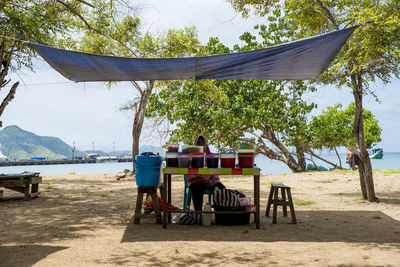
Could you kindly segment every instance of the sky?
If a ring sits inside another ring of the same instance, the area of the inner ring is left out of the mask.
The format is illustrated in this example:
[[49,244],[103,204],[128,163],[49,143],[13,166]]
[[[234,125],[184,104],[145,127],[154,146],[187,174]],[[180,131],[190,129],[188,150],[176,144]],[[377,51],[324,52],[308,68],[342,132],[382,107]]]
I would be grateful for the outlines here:
[[[34,60],[35,73],[25,69],[11,75],[12,81],[20,81],[15,98],[7,107],[1,118],[4,127],[8,125],[16,125],[23,129],[42,136],[55,136],[60,138],[71,146],[75,145],[78,150],[87,150],[98,149],[106,151],[131,149],[132,112],[119,110],[121,106],[138,96],[137,92],[130,83],[122,82],[108,88],[102,83],[97,82],[87,83],[75,83],[70,81],[51,68],[46,62],[39,58]],[[159,33],[170,28],[180,28],[193,25],[197,27],[200,40],[205,44],[210,37],[217,37],[226,45],[230,46],[240,42],[238,38],[243,33],[247,31],[254,33],[253,26],[265,22],[263,18],[242,19],[240,15],[235,13],[229,4],[221,0],[148,0],[141,2],[138,14],[142,21],[144,30],[155,33]],[[400,126],[400,107],[398,103],[400,96],[400,80],[392,80],[391,84],[385,85],[378,83],[371,87],[378,97],[381,103],[376,102],[372,96],[364,96],[364,107],[372,111],[383,130],[382,141],[378,146],[389,152],[395,152],[400,151],[400,144],[397,140]],[[340,90],[330,87],[323,87],[315,93],[309,96],[309,100],[317,103],[320,109],[342,102],[345,107],[354,99],[349,88],[344,88]],[[150,123],[146,123],[141,138],[141,144],[160,146],[165,142],[154,131]],[[0,94],[2,100],[6,93],[4,89]]]

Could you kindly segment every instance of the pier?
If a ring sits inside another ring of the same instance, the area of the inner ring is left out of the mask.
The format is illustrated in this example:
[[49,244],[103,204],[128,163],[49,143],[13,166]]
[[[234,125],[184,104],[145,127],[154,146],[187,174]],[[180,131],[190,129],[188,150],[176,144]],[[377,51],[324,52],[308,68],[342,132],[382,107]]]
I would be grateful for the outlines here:
[[96,163],[96,159],[76,159],[72,160],[66,159],[62,159],[64,160],[31,160],[11,161],[0,161],[0,167],[9,166],[16,166],[37,165],[47,165],[66,164],[77,164],[92,163]]

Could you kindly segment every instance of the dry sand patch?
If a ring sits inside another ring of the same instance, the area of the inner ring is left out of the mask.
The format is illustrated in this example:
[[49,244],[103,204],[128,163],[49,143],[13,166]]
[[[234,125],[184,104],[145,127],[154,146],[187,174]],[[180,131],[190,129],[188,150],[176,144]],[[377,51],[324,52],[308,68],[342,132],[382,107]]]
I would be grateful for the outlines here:
[[[166,230],[149,220],[142,220],[140,225],[132,225],[136,195],[136,185],[133,177],[117,181],[114,174],[96,175],[69,174],[44,176],[40,189],[42,193],[40,197],[31,201],[24,201],[22,195],[6,190],[0,205],[0,266],[148,266],[152,265],[193,266],[219,265],[224,266],[264,266],[268,265],[285,266],[397,266],[400,261],[400,174],[376,172],[374,176],[379,203],[370,203],[361,199],[357,173],[315,172],[309,173],[282,175],[263,175],[261,179],[261,229],[256,231],[254,223],[243,226],[187,226],[170,224]],[[272,226],[272,220],[264,216],[270,182],[282,182],[292,187],[292,195],[296,201],[295,207],[298,224],[290,224],[290,217],[285,218],[279,209],[278,224]],[[243,190],[247,195],[252,196],[252,177],[222,177],[223,181],[229,188]],[[183,183],[181,177],[173,177],[173,204],[181,206],[183,201]]]

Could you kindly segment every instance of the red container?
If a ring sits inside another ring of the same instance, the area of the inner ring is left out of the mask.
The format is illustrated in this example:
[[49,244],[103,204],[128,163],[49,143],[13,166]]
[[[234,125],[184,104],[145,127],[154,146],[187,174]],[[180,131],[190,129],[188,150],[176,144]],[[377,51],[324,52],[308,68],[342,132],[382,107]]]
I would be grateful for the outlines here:
[[168,152],[178,152],[179,150],[179,144],[168,144]]
[[221,168],[234,168],[235,166],[235,161],[236,153],[234,152],[226,152],[224,153],[220,153],[220,164]]
[[239,168],[254,168],[254,153],[240,153],[238,154]]
[[235,166],[235,158],[222,158],[220,159],[221,163],[221,168],[234,168]]

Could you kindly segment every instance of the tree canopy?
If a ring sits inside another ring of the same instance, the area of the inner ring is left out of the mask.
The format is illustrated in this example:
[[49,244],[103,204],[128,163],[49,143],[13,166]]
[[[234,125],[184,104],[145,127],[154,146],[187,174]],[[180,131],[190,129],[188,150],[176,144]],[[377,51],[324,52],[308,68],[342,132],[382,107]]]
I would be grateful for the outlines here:
[[[196,81],[190,80],[183,82],[178,81],[167,84],[158,94],[151,97],[147,115],[151,117],[164,117],[177,127],[171,131],[171,142],[182,141],[190,144],[196,135],[202,134],[206,136],[210,143],[217,147],[220,151],[233,150],[237,149],[239,140],[249,139],[250,135],[257,138],[253,141],[257,146],[258,152],[272,159],[279,160],[285,163],[295,172],[306,170],[305,153],[312,153],[312,149],[332,148],[349,143],[354,143],[354,137],[351,137],[351,127],[344,122],[340,125],[345,127],[347,135],[337,137],[328,144],[324,144],[322,138],[313,137],[311,127],[316,131],[322,131],[323,127],[316,122],[310,125],[309,114],[317,105],[303,101],[303,93],[315,91],[314,87],[307,85],[301,81],[292,82],[247,80],[243,81],[234,80],[220,81]],[[248,33],[244,33],[240,38],[244,45],[235,45],[232,50],[225,46],[216,38],[211,38],[206,47],[207,54],[219,54],[249,50],[286,41],[291,34],[291,30],[286,30],[287,22],[282,20],[278,10],[268,19],[271,23],[267,26],[257,26],[259,33],[259,38]],[[327,119],[326,126],[335,127],[332,123]]]
[[[346,108],[342,110],[342,104],[339,103],[325,109],[320,115],[314,116],[310,122],[310,126],[311,144],[312,148],[321,150],[326,149],[333,150],[337,147],[348,147],[357,145],[352,133],[353,119],[355,112],[355,103],[353,102]],[[363,113],[364,115],[366,148],[370,149],[375,145],[381,141],[381,133],[382,131],[378,124],[378,121],[372,113],[368,110],[364,109]]]
[[[10,70],[17,71],[22,67],[26,67],[32,69],[32,60],[36,54],[35,50],[26,41],[36,42],[42,44],[59,47],[65,47],[71,45],[72,36],[75,32],[78,24],[83,23],[88,27],[92,29],[90,25],[84,19],[83,14],[89,9],[93,8],[92,5],[82,0],[73,0],[69,1],[55,0],[51,1],[39,0],[24,0],[10,1],[4,0],[0,2],[0,60],[1,64],[0,75],[0,90],[10,83],[11,79],[7,79]],[[0,108],[0,117],[8,104],[14,97],[19,82],[15,82],[2,102]]]
[[353,132],[361,155],[364,172],[360,172],[361,183],[365,182],[368,192],[368,200],[376,201],[373,179],[372,167],[366,147],[366,141],[364,137],[364,127],[362,101],[364,95],[368,93],[375,95],[374,90],[370,88],[374,81],[380,80],[384,83],[389,83],[392,77],[399,78],[400,74],[400,6],[398,0],[377,1],[373,0],[362,0],[358,1],[348,0],[318,0],[314,1],[300,0],[286,0],[282,1],[272,0],[267,1],[251,0],[226,0],[239,12],[245,17],[250,16],[252,10],[258,16],[267,16],[277,9],[284,9],[283,16],[292,22],[290,26],[294,33],[293,38],[305,37],[355,25],[363,26],[356,30],[337,56],[320,77],[319,81],[325,83],[331,83],[340,87],[344,86],[351,87],[355,102],[355,113],[353,125]]

